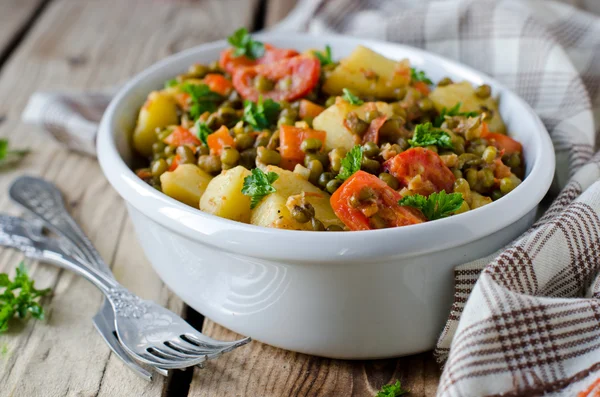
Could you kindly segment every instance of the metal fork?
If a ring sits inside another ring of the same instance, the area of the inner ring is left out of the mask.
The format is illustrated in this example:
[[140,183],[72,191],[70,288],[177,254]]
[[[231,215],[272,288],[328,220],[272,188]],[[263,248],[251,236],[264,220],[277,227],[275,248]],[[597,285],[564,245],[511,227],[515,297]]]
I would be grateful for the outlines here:
[[68,253],[59,239],[44,237],[33,237],[30,225],[22,219],[6,215],[0,215],[0,245],[21,249],[27,257],[54,264],[75,272],[84,277],[102,291],[111,303],[115,316],[115,324],[118,336],[124,348],[135,357],[146,364],[170,369],[183,368],[200,364],[209,359],[217,357],[249,342],[249,338],[231,342],[216,341],[200,333],[174,313],[150,301],[145,301],[128,291],[113,278],[84,263],[79,262]]
[[[75,221],[70,215],[65,206],[62,194],[54,185],[42,179],[28,176],[23,176],[14,181],[9,190],[9,195],[13,201],[23,207],[30,214],[24,218],[32,225],[31,232],[35,235],[42,236],[44,226],[64,239],[64,246],[68,246],[73,256],[88,262],[99,270],[107,274],[111,274],[111,270],[98,253]],[[127,354],[118,338],[114,323],[114,313],[108,300],[104,299],[102,306],[93,318],[93,323],[96,329],[115,355],[137,374],[148,381],[152,379],[152,374],[138,364]],[[164,376],[169,375],[165,369],[154,367],[155,371]]]

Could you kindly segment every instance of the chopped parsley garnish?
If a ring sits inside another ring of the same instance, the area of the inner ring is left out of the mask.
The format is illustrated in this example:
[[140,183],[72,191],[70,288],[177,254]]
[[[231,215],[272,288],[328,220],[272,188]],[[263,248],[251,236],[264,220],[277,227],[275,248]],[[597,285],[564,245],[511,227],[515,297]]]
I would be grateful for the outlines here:
[[177,85],[178,85],[178,83],[177,79],[171,79],[165,82],[165,89],[168,88],[173,87]]
[[206,84],[193,84],[187,83],[183,85],[182,90],[190,95],[191,102],[190,111],[190,116],[195,120],[206,111],[213,112],[217,110],[217,102],[221,101],[223,97],[217,93],[213,92]]
[[319,59],[321,66],[329,65],[334,63],[332,59],[331,47],[327,44],[324,51],[314,51],[315,56]]
[[382,388],[375,397],[395,397],[403,395],[410,392],[410,390],[402,388],[401,383],[398,379],[395,383],[396,384],[388,385],[384,385]]
[[246,196],[250,196],[251,200],[250,208],[254,209],[263,198],[269,194],[276,192],[276,190],[272,185],[279,177],[278,173],[270,172],[266,174],[259,168],[254,168],[252,171],[252,175],[245,177],[243,187],[241,192]]
[[228,41],[234,49],[233,53],[234,57],[245,56],[250,59],[254,60],[263,56],[265,52],[265,48],[263,43],[253,40],[247,29],[242,27],[234,32],[231,36],[228,37]]
[[196,123],[197,135],[198,139],[204,143],[206,145],[207,145],[207,141],[208,135],[212,134],[213,132],[205,123],[198,121]]
[[347,102],[353,105],[360,105],[364,103],[358,96],[354,95],[351,91],[346,88],[343,88],[343,94],[342,98]]
[[455,116],[474,117],[478,116],[479,113],[474,111],[472,112],[460,112],[460,108],[463,103],[459,102],[452,107],[453,108],[448,109],[444,107],[440,113],[440,115],[435,118],[434,123],[434,127],[440,127],[445,120],[446,115],[447,116],[451,117]]
[[416,68],[411,68],[411,81],[416,82],[423,82],[427,84],[428,85],[432,85],[433,83],[431,79],[426,75],[424,71],[415,69]]
[[9,141],[6,139],[0,139],[0,168],[3,167],[14,164],[20,161],[25,156],[29,153],[29,150],[9,150]]
[[430,122],[427,123],[416,125],[412,139],[408,140],[411,147],[423,147],[435,145],[440,148],[453,149],[453,146],[450,135],[441,129],[434,128]]
[[256,103],[248,100],[244,101],[244,111],[243,120],[250,125],[256,130],[259,130],[267,128],[273,124],[280,110],[280,105],[276,102],[269,98],[263,101],[262,95]]
[[452,193],[448,194],[443,190],[438,193],[434,192],[427,197],[419,194],[403,197],[398,203],[402,206],[410,206],[419,209],[425,216],[429,220],[434,220],[446,217],[452,214],[460,208],[463,202],[463,196],[459,193]]
[[5,332],[8,328],[9,320],[16,315],[21,318],[26,318],[29,313],[34,318],[40,320],[44,318],[44,314],[43,307],[35,300],[49,293],[51,289],[37,290],[34,286],[34,281],[30,280],[23,262],[21,262],[16,271],[15,279],[11,281],[6,273],[0,273],[0,290],[3,290],[0,294],[0,333]]
[[361,145],[356,145],[350,152],[349,151],[341,162],[341,167],[339,173],[336,178],[341,180],[345,180],[347,179],[356,172],[360,170],[363,156],[362,149]]

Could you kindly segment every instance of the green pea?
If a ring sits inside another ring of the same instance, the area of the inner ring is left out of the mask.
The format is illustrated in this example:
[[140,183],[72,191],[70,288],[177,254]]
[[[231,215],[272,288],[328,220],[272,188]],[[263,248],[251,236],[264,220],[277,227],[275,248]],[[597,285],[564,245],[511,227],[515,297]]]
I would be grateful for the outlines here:
[[374,174],[378,174],[378,173],[380,169],[380,164],[378,161],[363,157],[361,164],[361,169],[369,173]]
[[221,106],[218,110],[218,114],[224,124],[228,125],[232,123],[237,121],[239,118],[237,114],[236,110],[230,107]]
[[405,98],[407,93],[407,91],[406,87],[400,87],[394,90],[394,94],[397,100],[401,100]]
[[478,178],[477,177],[477,170],[473,168],[468,168],[465,175],[466,179],[472,189],[473,188],[477,185]]
[[502,197],[502,192],[499,190],[495,190],[491,193],[491,197],[494,201],[497,200]]
[[323,223],[315,218],[312,218],[311,220],[311,224],[313,231],[325,231],[325,227],[324,227]]
[[462,178],[463,177],[463,173],[459,169],[453,168],[452,171],[456,179]]
[[402,105],[402,104],[398,102],[395,102],[391,104],[391,108],[394,114],[395,115],[399,117],[403,120],[406,120],[407,116],[407,114],[406,110]]
[[488,146],[484,151],[482,155],[482,160],[488,164],[492,164],[495,160],[497,155],[497,149],[493,146]]
[[172,130],[170,129],[161,130],[157,129],[158,133],[157,134],[159,141],[164,141],[172,132]]
[[365,112],[365,121],[368,123],[370,123],[378,117],[381,115],[377,109],[372,109],[374,110],[369,110]]
[[328,97],[325,103],[325,107],[329,107],[335,104],[336,100],[336,98],[335,96],[331,96],[329,97]]
[[316,185],[320,176],[323,171],[323,167],[322,163],[318,160],[310,160],[306,166],[310,171],[309,181],[314,184]]
[[315,152],[320,150],[322,146],[322,144],[321,140],[314,138],[310,138],[303,140],[301,144],[301,150],[306,153],[309,152]]
[[152,144],[152,150],[154,154],[164,154],[164,152],[166,145],[165,143],[159,141]]
[[333,179],[335,178],[335,175],[333,173],[329,172],[323,172],[319,177],[318,182],[319,186],[323,188],[326,188],[327,184]]
[[161,159],[154,161],[151,166],[151,172],[154,177],[158,177],[168,170],[168,166],[165,160],[161,158]]
[[259,75],[255,78],[254,82],[254,86],[259,92],[263,93],[271,91],[274,88],[275,84],[273,81],[262,75]]
[[329,154],[329,158],[331,166],[331,169],[335,172],[339,172],[339,171],[341,167],[341,162],[344,157],[345,157],[346,153],[346,151],[342,148],[336,148],[332,150],[331,150]]
[[177,148],[176,146],[168,145],[164,147],[164,155],[168,157],[168,156],[172,156],[175,152]]
[[201,169],[210,174],[215,174],[220,172],[222,168],[222,164],[219,156],[215,155],[201,155],[198,159],[197,164]]
[[464,153],[458,156],[458,167],[461,169],[465,167],[477,166],[477,165],[481,164],[482,160],[480,157],[472,153]]
[[452,79],[451,79],[448,77],[444,77],[439,81],[437,85],[441,87],[449,85],[454,83],[453,82]]
[[210,72],[210,68],[205,65],[199,64],[193,64],[188,70],[188,75],[192,76],[193,77],[203,78],[204,76]]
[[369,124],[363,120],[359,118],[355,112],[350,112],[346,117],[346,125],[351,132],[356,135],[360,136],[364,135],[368,128]]
[[388,186],[395,190],[399,189],[399,182],[393,175],[384,172],[379,174],[379,179],[380,179],[385,182]]
[[494,175],[492,170],[488,168],[484,168],[478,172],[478,177],[484,189],[487,189],[491,187],[494,183]]
[[363,145],[363,154],[367,157],[372,158],[378,156],[380,151],[378,145],[373,142],[368,142]]
[[385,122],[381,127],[378,133],[383,137],[393,140],[399,137],[402,130],[402,126],[403,124],[400,119],[394,117],[387,120]]
[[500,180],[500,190],[503,195],[505,195],[512,191],[516,186],[513,181],[510,177],[505,177]]
[[488,84],[483,84],[475,89],[475,95],[480,98],[485,99],[490,97],[491,95],[491,88]]
[[326,230],[332,232],[339,232],[344,230],[343,228],[337,225],[333,224],[331,225],[329,225]]
[[206,121],[206,124],[210,129],[215,130],[222,126],[224,123],[222,118],[216,113],[211,113],[208,117]]
[[343,182],[338,179],[333,179],[329,181],[325,187],[326,190],[331,194],[332,194],[341,186]]
[[208,65],[208,67],[211,72],[222,73],[223,71],[220,66],[219,63],[219,61],[215,60]]
[[422,98],[418,103],[419,109],[424,112],[427,112],[432,110],[433,108],[433,102],[428,98]]
[[202,145],[198,147],[198,154],[201,155],[205,155],[209,154],[210,150],[205,144],[202,144]]
[[236,136],[234,140],[235,141],[235,145],[238,150],[242,151],[252,147],[254,145],[255,139],[252,135],[244,133],[241,133]]
[[255,148],[250,148],[245,150],[240,153],[240,165],[241,165],[250,170],[251,169],[255,167],[256,163],[257,153],[257,149]]
[[263,147],[259,147],[257,150],[257,160],[263,164],[268,165],[278,165],[281,161],[281,155],[277,151]]
[[188,146],[186,145],[181,145],[183,146],[179,146],[176,150],[176,154],[180,157],[179,163],[182,164],[192,164],[196,162],[194,151]]
[[291,214],[294,219],[298,222],[302,224],[309,222],[311,219],[311,217],[308,211],[304,208],[300,206],[294,206],[292,209]]
[[510,155],[508,159],[507,164],[511,169],[515,169],[518,168],[521,164],[521,157],[520,153],[515,152]]
[[240,158],[240,154],[237,149],[231,147],[227,147],[222,150],[221,156],[220,158],[222,163],[227,165],[230,166],[236,166]]
[[304,160],[304,164],[308,169],[308,164],[313,160],[317,160],[325,167],[329,166],[328,165],[329,161],[328,155],[325,153],[318,152],[314,153],[307,153],[305,156]]
[[270,139],[270,133],[266,132],[263,132],[258,135],[254,144],[255,147],[259,147],[264,146],[265,148],[268,144]]

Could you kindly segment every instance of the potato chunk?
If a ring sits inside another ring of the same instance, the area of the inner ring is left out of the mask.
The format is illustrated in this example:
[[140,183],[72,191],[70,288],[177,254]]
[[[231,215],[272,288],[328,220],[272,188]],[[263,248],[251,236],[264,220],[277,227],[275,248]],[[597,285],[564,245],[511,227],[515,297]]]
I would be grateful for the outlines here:
[[359,96],[373,96],[381,98],[395,98],[395,90],[410,83],[410,65],[407,60],[395,61],[387,58],[363,46],[358,46],[349,56],[341,60],[339,65],[333,70],[323,85],[323,90],[330,95],[340,95],[343,88],[347,88]]
[[459,110],[463,112],[481,111],[483,106],[493,112],[493,116],[491,120],[487,122],[490,132],[506,133],[505,125],[499,113],[497,101],[491,96],[485,99],[481,99],[475,95],[475,90],[471,83],[467,81],[461,81],[463,82],[451,84],[446,86],[438,86],[431,92],[430,97],[437,111],[441,112],[443,108],[450,109],[458,103],[462,103]]
[[315,217],[323,223],[326,227],[333,224],[344,227],[343,223],[337,218],[332,209],[329,201],[330,197],[329,193],[324,192],[300,176],[290,171],[273,166],[267,166],[265,172],[274,172],[279,175],[279,179],[272,184],[276,191],[263,198],[256,208],[252,210],[251,219],[251,224],[267,227],[296,230],[312,230],[310,222],[302,224],[296,221],[292,216],[286,204],[289,197],[294,195],[298,195],[305,191],[306,195],[305,200],[311,204],[315,209]]
[[163,192],[169,196],[177,200],[199,209],[199,201],[213,177],[195,165],[191,164],[181,164],[174,171],[163,173],[160,178]]
[[163,128],[172,125],[178,124],[177,110],[175,102],[170,95],[163,92],[151,92],[139,113],[137,124],[133,136],[133,144],[135,149],[144,156],[148,156],[152,155],[152,146],[157,140],[155,132],[157,128]]
[[245,178],[252,173],[242,166],[238,166],[224,172],[212,179],[200,201],[200,210],[225,218],[247,223],[250,221],[250,197],[242,194],[242,190]]
[[[343,148],[347,151],[351,150],[355,145],[361,143],[361,138],[348,130],[344,124],[344,121],[350,111],[355,112],[361,119],[365,118],[366,107],[368,103],[359,106],[350,104],[338,97],[335,104],[326,109],[313,120],[313,128],[317,130],[322,130],[326,132],[325,150],[329,150],[339,147]],[[394,115],[390,105],[384,102],[375,102],[376,106],[379,112],[389,117]]]

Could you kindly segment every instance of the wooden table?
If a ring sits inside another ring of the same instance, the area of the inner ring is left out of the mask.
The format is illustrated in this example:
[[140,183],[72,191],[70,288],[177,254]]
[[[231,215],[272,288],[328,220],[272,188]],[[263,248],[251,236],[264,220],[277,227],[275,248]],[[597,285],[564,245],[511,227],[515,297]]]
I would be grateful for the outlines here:
[[[13,145],[32,148],[33,152],[19,167],[0,173],[0,192],[6,192],[11,181],[22,173],[38,175],[53,181],[63,190],[77,219],[111,267],[119,281],[144,298],[151,299],[185,315],[190,322],[217,339],[234,339],[236,335],[190,309],[165,287],[142,254],[121,199],[105,180],[95,160],[66,150],[38,130],[20,123],[20,115],[31,93],[37,90],[98,89],[118,84],[165,56],[189,47],[225,37],[241,25],[255,31],[273,24],[286,14],[294,1],[284,0],[1,0],[0,5],[0,137],[8,137]],[[93,328],[91,318],[100,305],[101,297],[92,285],[81,278],[47,265],[33,263],[29,268],[39,287],[53,287],[54,295],[43,300],[47,315],[46,321],[15,322],[8,333],[0,336],[0,396],[44,396],[373,396],[382,385],[399,379],[412,390],[412,396],[430,396],[435,394],[440,372],[430,353],[398,359],[371,361],[347,361],[324,359],[285,351],[256,342],[207,364],[206,368],[172,372],[168,379],[157,376],[152,383],[142,380],[115,358]],[[0,250],[0,272],[13,273],[22,256],[13,250]],[[1,193],[0,206],[3,212],[18,214],[18,209],[10,203],[7,193]]]

